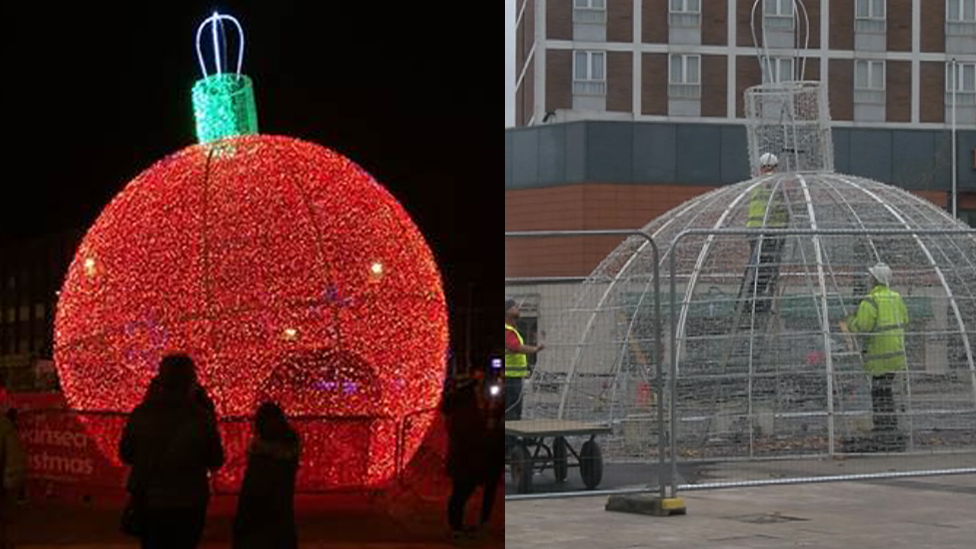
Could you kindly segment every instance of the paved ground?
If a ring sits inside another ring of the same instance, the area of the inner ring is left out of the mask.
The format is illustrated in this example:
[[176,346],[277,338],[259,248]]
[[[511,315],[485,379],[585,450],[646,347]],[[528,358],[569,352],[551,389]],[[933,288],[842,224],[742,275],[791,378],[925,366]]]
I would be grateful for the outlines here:
[[[384,549],[401,548],[420,549],[453,547],[448,541],[449,533],[441,502],[420,503],[380,498],[370,501],[361,498],[350,501],[350,505],[344,508],[339,500],[329,501],[319,509],[300,511],[297,520],[301,547],[309,549]],[[118,533],[119,510],[114,504],[96,507],[58,502],[21,504],[11,530],[17,549],[132,549],[138,547],[135,542]],[[202,549],[229,548],[230,531],[233,501],[216,502],[216,506],[223,509],[208,518]],[[472,546],[490,548],[503,548],[502,508],[499,506],[496,521],[486,539]],[[481,506],[479,499],[470,510]],[[473,513],[468,520],[474,522]]]
[[[360,494],[296,495],[296,520],[301,547],[307,549],[389,549],[398,548],[421,549],[451,547],[446,517],[446,498],[450,489],[450,482],[434,471],[395,489],[373,495]],[[17,549],[135,549],[135,542],[119,533],[118,522],[125,495],[111,492],[94,495],[85,502],[62,491],[60,496],[50,499],[36,497],[17,506],[10,530]],[[232,518],[236,507],[235,496],[217,496],[212,499],[202,549],[229,548]],[[504,543],[504,512],[502,490],[499,486],[491,527],[485,539],[470,545],[474,547],[501,548]],[[481,506],[480,490],[469,500],[467,522],[474,525]]]
[[765,548],[812,547],[828,549],[973,548],[976,544],[976,475],[949,475],[859,482],[852,481],[714,490],[688,491],[682,494],[687,506],[687,516],[653,517],[604,511],[607,497],[588,497],[547,500],[506,501],[505,547],[519,549],[553,548],[630,549],[657,547],[706,548]]

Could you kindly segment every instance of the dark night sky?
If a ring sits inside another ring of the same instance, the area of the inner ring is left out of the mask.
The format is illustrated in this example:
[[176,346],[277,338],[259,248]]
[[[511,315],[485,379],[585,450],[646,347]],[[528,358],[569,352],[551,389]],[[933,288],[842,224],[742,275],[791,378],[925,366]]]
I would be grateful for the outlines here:
[[88,228],[106,203],[134,176],[160,158],[195,142],[189,89],[200,74],[193,43],[197,25],[215,9],[238,17],[245,29],[244,72],[254,80],[261,133],[295,136],[335,149],[365,168],[402,203],[429,241],[442,268],[450,301],[457,306],[467,299],[469,282],[476,284],[475,303],[493,312],[501,300],[501,267],[496,245],[502,216],[493,174],[498,172],[497,101],[488,102],[488,88],[495,89],[499,34],[489,33],[484,18],[456,11],[469,3],[372,1],[248,2],[222,0],[213,2],[55,2],[1,2],[2,43],[5,144],[0,234],[6,239],[21,239],[67,228]]

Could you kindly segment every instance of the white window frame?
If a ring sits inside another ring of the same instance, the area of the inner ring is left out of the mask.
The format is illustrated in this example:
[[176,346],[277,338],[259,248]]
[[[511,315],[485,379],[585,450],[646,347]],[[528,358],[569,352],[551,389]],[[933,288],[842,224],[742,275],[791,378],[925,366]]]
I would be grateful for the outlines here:
[[[762,73],[762,78],[763,84],[776,83],[794,80],[795,68],[795,60],[791,57],[767,57],[763,58]],[[785,71],[788,78],[783,79],[784,73],[783,66],[789,64],[789,68]],[[772,69],[771,74],[769,69]]]
[[[855,29],[857,32],[878,33],[883,35],[886,31],[886,0],[855,0]],[[880,2],[881,9],[881,13],[875,13],[876,2]],[[868,15],[861,15],[861,11],[866,11]],[[862,10],[861,7],[866,7],[866,10]]]
[[573,20],[575,23],[606,24],[606,4],[607,0],[573,0]]
[[[573,69],[573,95],[594,95],[598,96],[606,94],[606,52],[595,50],[574,50],[572,59]],[[586,73],[585,78],[578,74],[577,67],[577,56],[580,54],[586,54]],[[602,57],[602,75],[597,78],[593,78],[594,58],[596,55]]]
[[[669,98],[674,99],[699,99],[701,95],[701,55],[697,54],[670,54],[668,60],[668,82]],[[694,60],[697,64],[697,77],[694,82],[688,80],[688,66],[690,60]],[[680,58],[681,71],[681,75],[675,75],[672,69],[674,58]]]
[[790,31],[794,29],[794,11],[793,0],[764,0],[763,7],[764,23],[767,29],[779,31]]
[[669,0],[669,26],[674,27],[699,28],[701,24],[701,4],[702,0]]
[[[956,62],[955,95],[956,106],[970,107],[976,105],[976,63]],[[945,104],[947,108],[951,107],[953,92],[953,62],[946,62],[946,85]]]
[[[945,31],[947,35],[953,35],[972,36],[976,31],[976,0],[946,0],[946,27]],[[955,6],[958,14],[958,18],[952,20],[950,12],[950,6]]]
[[[884,60],[854,59],[854,99],[855,103],[884,104],[886,97],[886,64]],[[858,84],[858,67],[864,67],[866,84],[862,86]],[[876,66],[880,66],[881,70],[880,81],[876,82],[874,76]]]

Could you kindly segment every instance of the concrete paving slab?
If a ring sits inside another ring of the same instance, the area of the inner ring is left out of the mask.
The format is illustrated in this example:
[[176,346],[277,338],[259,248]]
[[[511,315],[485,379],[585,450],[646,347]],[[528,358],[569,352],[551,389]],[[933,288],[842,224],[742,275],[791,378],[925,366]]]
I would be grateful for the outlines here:
[[656,547],[734,548],[813,547],[827,549],[967,548],[976,547],[976,474],[939,476],[858,482],[853,481],[713,490],[688,491],[681,493],[687,505],[687,516],[656,517],[609,512],[605,511],[606,496],[506,502],[505,544],[507,548],[523,549],[581,547],[589,549],[634,549]]

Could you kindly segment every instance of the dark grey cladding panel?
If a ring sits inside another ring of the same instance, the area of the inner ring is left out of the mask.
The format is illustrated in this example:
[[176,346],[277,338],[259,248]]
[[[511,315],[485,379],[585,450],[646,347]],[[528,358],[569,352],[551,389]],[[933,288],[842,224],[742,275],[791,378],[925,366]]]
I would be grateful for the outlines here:
[[633,171],[634,181],[663,182],[671,183],[676,181],[676,141],[677,128],[676,124],[637,124],[634,131],[633,150],[634,166]]
[[565,125],[566,129],[565,139],[566,147],[564,152],[565,158],[566,181],[570,183],[578,183],[586,180],[586,146],[587,124],[582,122],[578,122]]
[[951,190],[952,183],[951,178],[952,167],[951,140],[951,131],[932,131],[935,154],[935,170],[933,188],[943,190]]
[[890,183],[906,189],[917,189],[922,190],[935,188],[937,179],[937,152],[938,134],[931,132],[923,132],[903,130],[895,130],[891,132],[892,144],[892,178]]
[[632,165],[633,161],[633,140],[634,124],[629,122],[590,122],[587,126],[586,142],[587,146],[587,160],[586,173],[588,181],[611,183],[628,183],[633,181]]
[[720,126],[721,136],[721,176],[720,183],[724,185],[746,180],[750,177],[746,134],[745,125],[739,126]]
[[513,133],[506,131],[505,136],[505,187],[506,189],[511,187],[513,182]]
[[[584,182],[701,184],[706,185],[729,184],[749,178],[745,128],[741,125],[682,124],[649,122],[582,121],[506,130],[506,188],[515,189]],[[909,189],[949,189],[951,185],[951,161],[950,132],[943,130],[899,130],[844,127],[833,129],[835,171],[867,177]],[[976,171],[973,167],[973,151],[976,147],[976,131],[966,130],[957,132],[958,182],[961,190],[976,190]]]
[[958,157],[957,172],[958,189],[976,190],[976,130],[968,130],[966,131],[957,131],[957,153]]
[[543,183],[550,183],[566,181],[566,125],[548,125],[540,127],[538,131],[539,139],[538,153],[539,181]]
[[721,131],[719,126],[709,125],[688,124],[679,126],[677,130],[677,140],[678,144],[676,152],[677,172],[677,181],[690,184],[715,185],[721,180],[721,159],[720,155],[721,139]]
[[846,128],[834,128],[832,131],[832,137],[834,144],[834,170],[838,173],[851,173],[849,169],[850,165],[850,130]]
[[533,127],[513,132],[513,178],[512,182],[515,188],[525,188],[540,185],[538,162],[539,151],[538,142],[539,129]]
[[892,143],[891,132],[887,130],[871,129],[859,129],[855,128],[851,130],[850,147],[851,160],[850,167],[850,174],[873,179],[885,183],[891,184],[892,180],[891,166],[892,158]]

